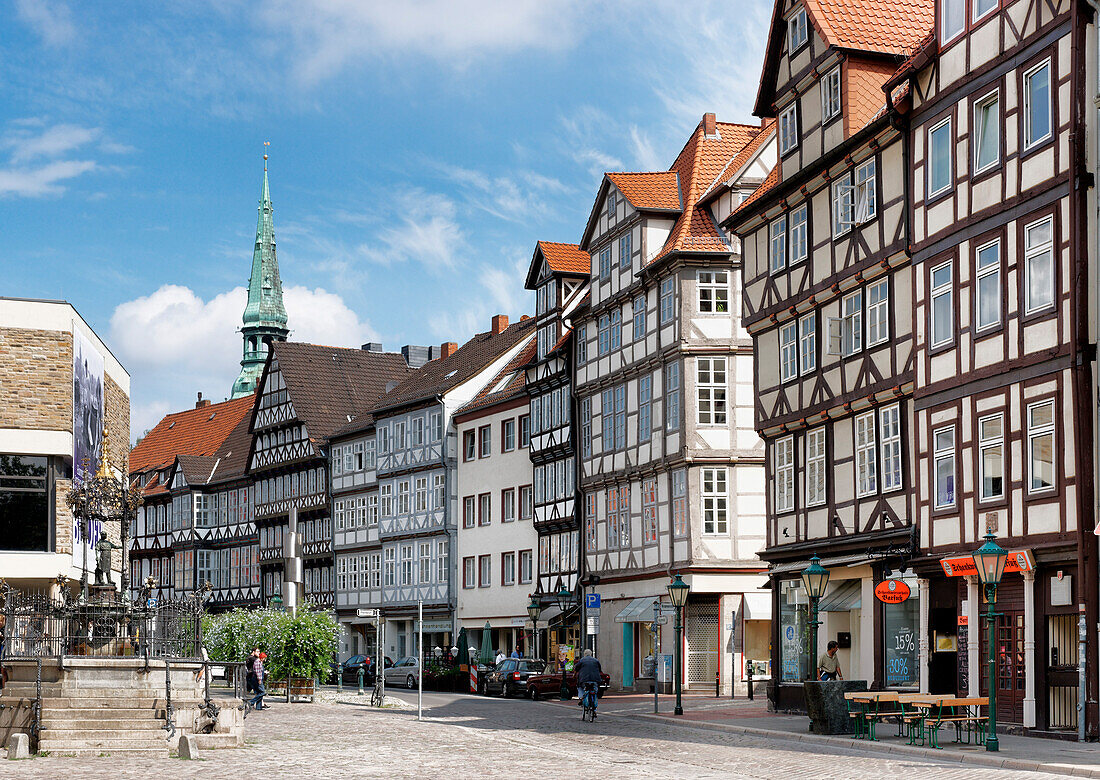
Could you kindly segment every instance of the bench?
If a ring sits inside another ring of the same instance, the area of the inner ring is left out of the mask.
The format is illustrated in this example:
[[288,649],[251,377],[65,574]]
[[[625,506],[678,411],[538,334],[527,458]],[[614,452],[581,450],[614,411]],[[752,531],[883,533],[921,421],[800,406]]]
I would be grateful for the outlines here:
[[877,741],[876,726],[879,721],[900,717],[902,712],[898,703],[899,695],[896,691],[860,691],[844,693],[848,707],[849,717],[853,718],[854,731],[853,738],[857,739],[866,738],[872,741]]
[[972,734],[976,745],[984,744],[988,715],[980,713],[982,707],[988,708],[988,697],[976,697],[972,698],[954,698],[943,702],[936,708],[934,716],[926,721],[930,736],[931,745],[939,749],[938,730],[945,725],[954,725],[956,732],[955,743],[962,743],[965,728],[965,743],[970,745]]
[[901,711],[899,727],[899,736],[907,736],[909,744],[913,745],[919,741],[921,745],[931,744],[931,737],[926,726],[930,713],[956,697],[950,695],[914,694],[899,694],[899,704]]

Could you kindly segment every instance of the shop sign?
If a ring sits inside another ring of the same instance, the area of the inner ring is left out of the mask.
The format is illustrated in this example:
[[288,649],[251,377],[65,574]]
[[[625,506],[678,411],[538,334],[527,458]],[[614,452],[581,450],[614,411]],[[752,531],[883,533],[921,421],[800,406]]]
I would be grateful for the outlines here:
[[958,626],[968,626],[968,615],[958,615],[957,622]]
[[882,602],[888,604],[900,604],[907,600],[911,594],[911,589],[904,581],[896,579],[889,579],[878,584],[875,589],[875,595]]
[[[976,576],[978,572],[972,556],[961,556],[941,559],[941,567],[947,577],[972,575]],[[1009,552],[1004,569],[1005,573],[1020,573],[1026,571],[1034,571],[1034,559],[1030,550],[1017,550]]]

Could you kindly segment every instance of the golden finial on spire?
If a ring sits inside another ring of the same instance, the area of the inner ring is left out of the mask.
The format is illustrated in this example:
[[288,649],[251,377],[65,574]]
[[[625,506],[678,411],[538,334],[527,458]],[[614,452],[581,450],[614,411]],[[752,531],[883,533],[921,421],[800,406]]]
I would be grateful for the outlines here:
[[263,156],[264,162],[264,167],[265,173],[267,170],[267,164],[268,156],[267,152],[270,145],[270,141],[264,141],[265,152]]
[[102,456],[96,473],[96,477],[111,477],[109,462],[109,430],[105,421],[103,430],[102,447]]

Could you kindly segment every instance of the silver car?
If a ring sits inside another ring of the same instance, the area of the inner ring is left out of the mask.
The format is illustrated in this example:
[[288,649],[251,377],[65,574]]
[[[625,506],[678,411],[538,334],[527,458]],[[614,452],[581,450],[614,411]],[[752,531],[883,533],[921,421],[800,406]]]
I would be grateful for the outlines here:
[[393,686],[403,686],[409,689],[416,689],[419,676],[419,665],[418,658],[414,656],[408,656],[401,659],[394,665],[384,670],[384,677],[386,685]]

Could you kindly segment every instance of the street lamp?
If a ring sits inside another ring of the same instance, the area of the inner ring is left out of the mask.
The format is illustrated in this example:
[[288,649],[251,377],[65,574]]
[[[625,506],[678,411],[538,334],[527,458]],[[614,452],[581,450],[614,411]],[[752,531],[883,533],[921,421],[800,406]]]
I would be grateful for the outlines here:
[[996,693],[995,622],[996,614],[994,610],[997,587],[1003,575],[1008,554],[1006,550],[998,545],[993,534],[989,533],[985,537],[985,544],[972,554],[979,581],[984,585],[987,603],[987,634],[989,645],[988,668],[989,716],[989,733],[986,740],[986,749],[990,752],[999,752],[999,743],[996,732]]
[[269,608],[280,611],[284,610],[284,604],[280,594],[276,594],[269,599]]
[[667,587],[671,602],[676,608],[676,617],[674,627],[675,634],[674,661],[674,680],[676,700],[674,715],[683,715],[682,700],[682,613],[691,587],[682,580],[682,575],[676,574],[673,580]]
[[803,584],[811,603],[811,634],[810,653],[811,679],[816,679],[816,664],[818,644],[818,628],[820,624],[818,617],[818,603],[825,591],[829,580],[830,574],[829,570],[821,566],[819,557],[815,555],[811,558],[809,566],[801,572],[801,577]]
[[[570,606],[573,597],[571,591],[567,588],[563,582],[555,596],[561,615],[560,614],[562,636],[566,636],[566,611]],[[560,699],[565,702],[571,698],[571,693],[566,682],[566,671],[564,659],[560,662],[562,677],[560,692]]]
[[531,599],[527,607],[528,614],[532,622],[532,645],[530,657],[534,658],[538,658],[537,635],[537,622],[541,614],[542,607],[537,597],[532,594]]

